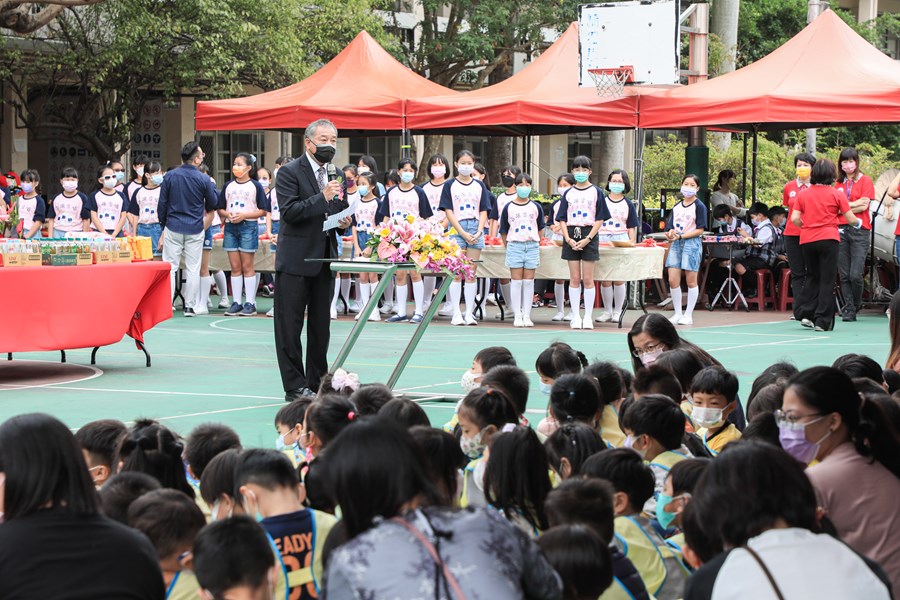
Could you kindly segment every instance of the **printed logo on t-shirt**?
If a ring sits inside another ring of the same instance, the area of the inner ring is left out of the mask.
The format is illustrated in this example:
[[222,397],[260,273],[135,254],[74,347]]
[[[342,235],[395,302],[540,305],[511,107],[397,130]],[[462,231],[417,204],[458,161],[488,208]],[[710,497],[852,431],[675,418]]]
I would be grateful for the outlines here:
[[453,204],[453,211],[458,221],[469,219],[477,219],[479,215],[483,190],[482,186],[474,181],[468,185],[464,185],[458,181],[454,181],[451,190],[451,196]]
[[135,196],[135,200],[138,206],[139,218],[139,223],[145,225],[158,223],[158,207],[160,188],[158,187],[151,190],[144,188],[138,190]]
[[673,208],[673,226],[675,231],[684,234],[688,234],[696,229],[697,207],[696,201],[689,206],[685,206],[681,201]]
[[23,223],[23,231],[27,232],[30,229],[34,222],[34,216],[37,205],[38,195],[33,198],[29,199],[23,197],[19,199],[18,206],[19,216]]
[[121,215],[122,207],[122,197],[117,194],[110,196],[98,192],[95,197],[98,218],[105,229],[110,230],[115,229],[117,223]]
[[[287,534],[280,536],[273,536],[273,542],[281,555],[287,574],[289,590],[288,600],[306,600],[318,598],[318,594],[312,577],[313,541],[312,531]],[[301,571],[308,571],[307,581],[298,581]]]
[[570,226],[584,226],[593,225],[596,220],[597,210],[597,196],[596,189],[592,186],[586,189],[570,188],[567,192],[565,198],[568,205],[566,224]]
[[624,199],[617,202],[611,201],[607,199],[606,206],[611,218],[604,221],[599,231],[602,234],[614,234],[627,232],[627,223],[630,212],[628,202]]
[[257,195],[257,190],[252,181],[242,183],[232,182],[226,188],[225,193],[226,205],[228,213],[243,213],[254,212],[258,210],[256,199]]
[[407,191],[401,190],[397,185],[390,190],[388,197],[389,199],[390,217],[393,219],[404,219],[409,214],[419,218],[419,197],[414,187]]
[[375,217],[379,203],[375,200],[358,202],[355,214],[356,224],[358,231],[367,232],[371,231],[374,227]]
[[77,194],[72,197],[67,197],[62,194],[58,194],[52,202],[55,215],[54,225],[54,229],[66,232],[82,231],[82,222],[81,213],[83,206],[81,196]]
[[532,201],[525,205],[521,205],[514,203],[509,203],[506,210],[508,226],[507,241],[539,241],[538,228],[537,230],[538,209]]

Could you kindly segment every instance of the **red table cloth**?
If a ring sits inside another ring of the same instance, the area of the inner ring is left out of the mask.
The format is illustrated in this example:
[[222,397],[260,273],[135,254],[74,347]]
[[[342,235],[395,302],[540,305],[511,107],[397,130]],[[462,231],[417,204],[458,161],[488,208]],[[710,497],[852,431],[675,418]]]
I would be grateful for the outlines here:
[[126,333],[137,342],[143,342],[144,332],[172,316],[169,265],[165,261],[84,266],[36,267],[0,267],[0,287],[8,306],[0,330],[0,352],[50,351],[97,347],[118,343]]

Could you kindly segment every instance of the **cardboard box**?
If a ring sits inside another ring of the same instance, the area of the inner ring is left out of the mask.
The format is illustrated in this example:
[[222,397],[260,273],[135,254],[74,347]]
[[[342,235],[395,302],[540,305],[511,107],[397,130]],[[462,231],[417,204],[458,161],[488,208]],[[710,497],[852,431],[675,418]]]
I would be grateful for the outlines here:
[[11,267],[42,266],[41,255],[37,253],[11,253],[7,254],[0,254],[0,266],[7,267]]
[[93,264],[93,255],[90,253],[82,253],[78,254],[54,254],[56,255],[47,254],[41,255],[42,259],[42,264],[46,266],[81,266]]
[[113,257],[113,262],[120,263],[131,263],[133,256],[131,251],[120,251],[112,252],[114,259]]
[[107,251],[98,251],[92,253],[92,260],[93,264],[110,264],[114,262],[113,252]]

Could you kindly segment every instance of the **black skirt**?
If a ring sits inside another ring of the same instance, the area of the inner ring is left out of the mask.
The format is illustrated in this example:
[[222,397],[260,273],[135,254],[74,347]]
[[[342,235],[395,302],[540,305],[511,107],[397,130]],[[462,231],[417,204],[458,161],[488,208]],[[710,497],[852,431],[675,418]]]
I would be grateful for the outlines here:
[[[599,242],[595,235],[588,245],[579,251],[574,250],[566,243],[563,244],[561,258],[564,260],[587,261],[599,261]],[[580,241],[590,234],[593,226],[567,226],[569,238],[576,242]]]

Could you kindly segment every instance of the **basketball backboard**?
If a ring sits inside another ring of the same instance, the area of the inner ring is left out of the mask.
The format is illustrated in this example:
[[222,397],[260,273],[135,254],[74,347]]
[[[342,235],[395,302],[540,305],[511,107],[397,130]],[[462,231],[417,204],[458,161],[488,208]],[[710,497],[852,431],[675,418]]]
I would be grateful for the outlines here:
[[675,0],[641,0],[579,5],[579,81],[581,87],[594,87],[594,82],[587,70],[628,65],[634,68],[634,83],[646,85],[671,85],[679,83],[680,36],[679,31],[679,3]]

